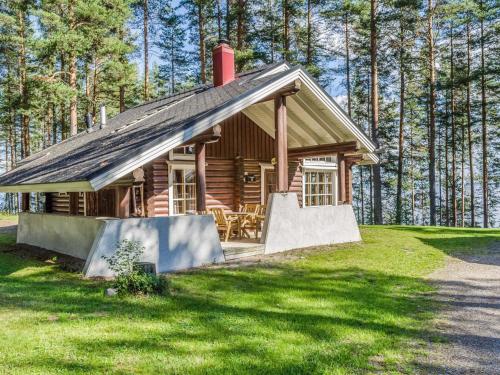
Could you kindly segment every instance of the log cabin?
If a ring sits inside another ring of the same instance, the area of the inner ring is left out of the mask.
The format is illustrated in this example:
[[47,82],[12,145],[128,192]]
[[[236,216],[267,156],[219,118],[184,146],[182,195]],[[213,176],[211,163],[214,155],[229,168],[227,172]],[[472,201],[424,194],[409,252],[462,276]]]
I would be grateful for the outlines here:
[[[241,254],[271,253],[301,247],[361,240],[352,207],[352,167],[357,164],[373,164],[378,162],[374,143],[304,69],[282,62],[235,75],[234,52],[226,42],[221,41],[213,50],[213,84],[206,84],[133,107],[108,120],[103,107],[98,125],[89,123],[85,131],[24,159],[12,170],[0,176],[0,191],[20,193],[22,202],[17,241],[86,259],[86,276],[105,276],[111,274],[101,256],[113,253],[115,243],[125,238],[141,241],[146,249],[143,260],[154,264],[159,273],[227,260],[230,248],[220,241],[211,209],[220,209],[229,214],[251,204],[266,206],[260,241],[242,246]],[[44,212],[35,212],[30,206],[30,193],[45,193]]]

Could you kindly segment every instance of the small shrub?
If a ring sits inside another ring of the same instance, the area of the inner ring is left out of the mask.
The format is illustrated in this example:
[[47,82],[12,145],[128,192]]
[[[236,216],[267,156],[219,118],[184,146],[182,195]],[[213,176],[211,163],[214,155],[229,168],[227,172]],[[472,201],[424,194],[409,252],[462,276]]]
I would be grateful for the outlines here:
[[163,295],[168,293],[168,280],[164,277],[146,273],[139,271],[134,271],[126,275],[120,275],[115,278],[114,286],[117,290],[119,294],[138,294],[149,295],[154,294]]
[[116,288],[119,294],[141,294],[145,295],[152,294],[166,294],[168,290],[168,280],[164,277],[146,273],[142,270],[135,267],[145,249],[139,241],[124,240],[117,243],[117,248],[114,254],[109,257],[103,256],[112,271],[117,275],[114,281],[113,287]]
[[109,257],[103,256],[103,259],[107,261],[110,269],[118,276],[123,275],[129,274],[134,272],[134,266],[139,260],[145,249],[139,241],[128,240],[126,239],[117,243],[117,247],[115,253]]

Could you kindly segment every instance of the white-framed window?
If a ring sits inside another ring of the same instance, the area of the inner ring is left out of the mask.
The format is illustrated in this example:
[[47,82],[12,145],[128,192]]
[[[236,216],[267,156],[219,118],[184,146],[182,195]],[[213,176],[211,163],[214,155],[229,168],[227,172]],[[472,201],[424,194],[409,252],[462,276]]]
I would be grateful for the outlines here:
[[196,175],[194,163],[169,163],[169,215],[180,215],[192,213],[196,212]]
[[183,146],[177,147],[169,152],[169,159],[172,160],[195,160],[195,146],[193,145],[185,145],[187,146]]
[[331,205],[337,205],[336,188],[336,178],[337,172],[333,170],[305,169],[303,173],[303,184],[304,188],[303,193],[303,201],[305,207],[309,207]]

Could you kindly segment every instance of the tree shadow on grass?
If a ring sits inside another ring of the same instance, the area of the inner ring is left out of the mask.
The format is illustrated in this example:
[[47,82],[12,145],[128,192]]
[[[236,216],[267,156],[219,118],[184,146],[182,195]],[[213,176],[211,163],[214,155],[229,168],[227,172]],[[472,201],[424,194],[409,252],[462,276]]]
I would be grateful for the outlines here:
[[[195,273],[177,275],[172,278],[173,292],[171,296],[148,298],[105,298],[102,292],[106,284],[102,282],[81,280],[75,275],[58,272],[48,267],[35,269],[23,277],[4,273],[0,278],[0,307],[34,314],[31,323],[46,328],[48,333],[55,328],[73,360],[60,357],[61,353],[51,351],[43,359],[27,348],[23,356],[10,359],[12,365],[28,366],[30,370],[54,371],[62,368],[68,372],[121,372],[111,365],[128,357],[135,358],[131,372],[149,371],[195,373],[283,373],[362,372],[373,368],[371,358],[385,351],[398,351],[401,345],[433,335],[425,327],[433,304],[428,297],[429,286],[419,279],[363,270],[358,268],[331,269],[319,266],[298,269],[291,264],[235,269],[200,270]],[[402,365],[387,363],[388,369]],[[79,336],[78,329],[88,332]],[[96,331],[89,336],[88,329]]]
[[468,262],[481,264],[500,265],[500,229],[468,228],[456,228],[426,227],[392,226],[387,229],[407,232],[420,233],[425,236],[419,237],[414,237],[424,244],[435,248],[446,254]]
[[449,227],[427,226],[416,226],[394,225],[389,226],[384,226],[381,228],[399,231],[430,234],[447,235],[449,234],[458,236],[458,235],[481,236],[500,236],[500,229],[484,228],[457,228]]
[[492,236],[486,235],[479,237],[468,237],[438,238],[425,238],[417,237],[421,242],[437,249],[448,255],[470,263],[474,263],[500,266],[500,236]]

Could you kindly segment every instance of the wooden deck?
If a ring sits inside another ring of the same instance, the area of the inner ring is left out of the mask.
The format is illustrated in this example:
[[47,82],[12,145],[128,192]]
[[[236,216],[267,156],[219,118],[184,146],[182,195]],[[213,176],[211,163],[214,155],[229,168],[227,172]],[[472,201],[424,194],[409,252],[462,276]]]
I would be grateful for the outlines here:
[[264,245],[259,242],[259,240],[251,239],[242,239],[240,240],[231,240],[227,242],[221,242],[222,247],[224,255],[226,261],[234,260],[253,256],[262,255],[264,252]]

